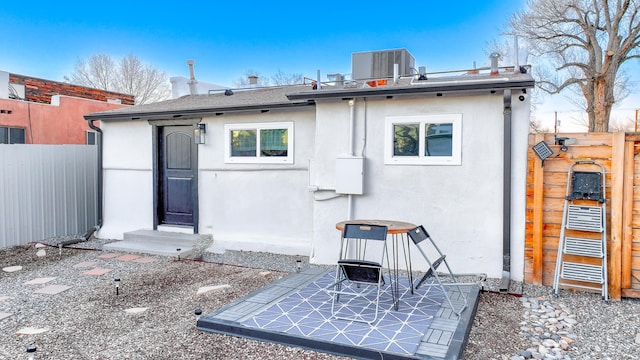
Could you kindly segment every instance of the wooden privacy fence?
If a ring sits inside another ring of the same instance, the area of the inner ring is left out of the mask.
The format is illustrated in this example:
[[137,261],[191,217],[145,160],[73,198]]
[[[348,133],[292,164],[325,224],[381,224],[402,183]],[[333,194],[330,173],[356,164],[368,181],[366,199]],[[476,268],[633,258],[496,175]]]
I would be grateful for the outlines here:
[[[533,284],[553,285],[569,167],[577,161],[591,160],[601,164],[606,168],[607,228],[608,275],[609,294],[612,300],[619,300],[623,297],[640,298],[640,134],[610,133],[569,133],[556,135],[560,137],[575,139],[575,144],[569,144],[564,152],[556,143],[554,134],[531,134],[529,140],[526,215],[525,264],[525,282]],[[544,140],[553,149],[553,155],[542,162],[533,151],[532,146]]]

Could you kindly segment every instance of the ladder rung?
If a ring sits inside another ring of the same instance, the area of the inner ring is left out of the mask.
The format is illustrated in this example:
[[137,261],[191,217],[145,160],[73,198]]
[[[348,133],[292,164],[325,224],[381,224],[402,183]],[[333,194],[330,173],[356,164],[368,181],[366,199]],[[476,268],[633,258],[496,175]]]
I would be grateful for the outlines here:
[[602,215],[602,207],[594,206],[587,206],[569,205],[568,210],[566,227],[567,229],[584,231],[595,232],[603,232]]
[[581,281],[601,284],[604,283],[602,268],[602,266],[597,265],[583,264],[568,262],[562,262],[561,278],[569,280]]
[[601,240],[580,238],[570,237],[565,237],[564,253],[574,255],[585,256],[589,257],[602,258],[604,253],[603,250],[603,241]]

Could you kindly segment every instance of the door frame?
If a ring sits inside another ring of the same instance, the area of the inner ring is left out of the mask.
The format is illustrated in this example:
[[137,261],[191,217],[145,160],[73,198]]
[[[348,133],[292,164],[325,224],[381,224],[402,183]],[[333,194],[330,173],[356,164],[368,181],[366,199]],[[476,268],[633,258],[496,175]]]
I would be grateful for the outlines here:
[[[161,189],[161,177],[162,166],[159,162],[161,158],[159,152],[161,148],[161,142],[163,133],[161,128],[168,126],[189,126],[194,130],[202,120],[201,118],[195,118],[191,119],[180,119],[150,120],[148,121],[152,128],[152,162],[153,184],[153,230],[156,230],[160,224],[160,204],[162,200],[160,197]],[[195,160],[196,167],[194,173],[194,186],[191,194],[193,203],[193,230],[194,234],[199,234],[199,203],[198,175],[199,171],[198,162],[198,144],[193,144],[196,148],[195,153]]]

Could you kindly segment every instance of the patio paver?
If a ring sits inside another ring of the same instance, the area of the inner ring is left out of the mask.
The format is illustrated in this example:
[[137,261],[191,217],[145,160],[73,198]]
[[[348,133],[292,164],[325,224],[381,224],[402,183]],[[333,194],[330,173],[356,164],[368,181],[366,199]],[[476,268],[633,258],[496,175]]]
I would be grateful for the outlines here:
[[39,285],[44,284],[53,280],[57,278],[55,277],[45,277],[41,278],[37,278],[26,282],[23,284],[32,285]]
[[51,285],[44,287],[33,292],[35,293],[53,295],[60,293],[67,290],[71,288],[71,286],[63,285]]
[[113,271],[113,269],[103,268],[96,268],[91,270],[83,272],[82,274],[87,275],[98,276],[103,275],[112,271]]
[[134,262],[144,264],[154,262],[156,261],[156,259],[149,257],[141,257],[143,258],[133,259],[132,262]]
[[140,258],[142,257],[138,255],[128,254],[127,255],[123,255],[115,258],[116,260],[125,261],[130,261],[135,260]]
[[121,253],[107,253],[96,257],[103,259],[109,259],[118,257],[122,255]]

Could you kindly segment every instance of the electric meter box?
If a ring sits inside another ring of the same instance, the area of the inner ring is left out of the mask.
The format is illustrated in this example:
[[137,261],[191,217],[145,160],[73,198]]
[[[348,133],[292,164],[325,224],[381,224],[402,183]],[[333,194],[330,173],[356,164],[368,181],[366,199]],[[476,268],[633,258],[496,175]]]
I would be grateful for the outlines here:
[[336,159],[336,173],[335,177],[336,181],[335,188],[336,193],[340,194],[363,195],[364,165],[364,157],[341,157]]

